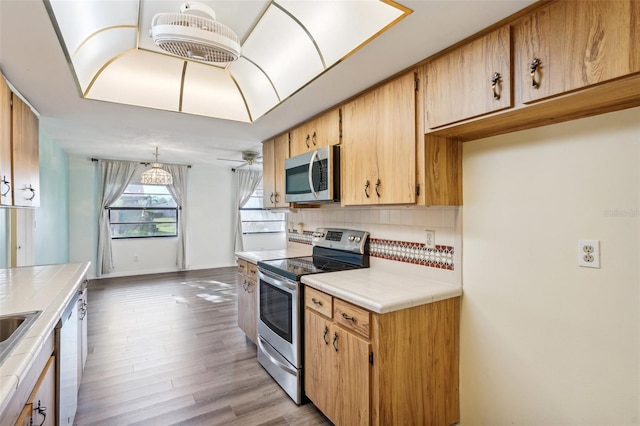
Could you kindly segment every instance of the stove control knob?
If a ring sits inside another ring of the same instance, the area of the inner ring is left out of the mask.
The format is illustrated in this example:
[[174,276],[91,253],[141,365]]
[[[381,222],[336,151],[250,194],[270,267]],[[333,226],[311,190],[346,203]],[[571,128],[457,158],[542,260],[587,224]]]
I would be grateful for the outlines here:
[[351,235],[348,237],[348,241],[350,242],[353,242],[355,238],[353,235]]
[[359,243],[361,241],[361,237],[358,236],[354,238],[356,243]]
[[313,237],[317,238],[321,238],[324,237],[324,233],[320,232],[314,232],[313,235]]

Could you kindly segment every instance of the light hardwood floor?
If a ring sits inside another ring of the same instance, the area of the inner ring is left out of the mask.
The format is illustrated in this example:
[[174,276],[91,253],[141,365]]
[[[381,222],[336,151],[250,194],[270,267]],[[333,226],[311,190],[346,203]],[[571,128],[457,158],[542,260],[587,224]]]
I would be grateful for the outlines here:
[[79,393],[79,401],[75,424],[80,425],[321,425],[330,424],[311,403],[297,407],[257,362],[255,345],[246,339],[242,331],[237,327],[236,268],[220,268],[201,271],[96,280],[89,283],[88,342],[89,353]]

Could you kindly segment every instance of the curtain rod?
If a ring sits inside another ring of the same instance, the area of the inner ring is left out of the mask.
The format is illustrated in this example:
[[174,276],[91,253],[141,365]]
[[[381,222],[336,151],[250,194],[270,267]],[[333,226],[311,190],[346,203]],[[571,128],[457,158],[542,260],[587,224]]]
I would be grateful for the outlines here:
[[[138,163],[147,166],[153,163],[151,162],[140,162]],[[89,159],[93,162],[98,162],[100,159],[92,157]],[[176,164],[166,163],[162,163],[160,164],[167,165],[184,165],[182,164]],[[185,166],[188,168],[192,168],[192,165],[189,164]],[[109,161],[128,161],[126,160],[108,160]],[[106,160],[107,159],[103,159],[104,160]]]

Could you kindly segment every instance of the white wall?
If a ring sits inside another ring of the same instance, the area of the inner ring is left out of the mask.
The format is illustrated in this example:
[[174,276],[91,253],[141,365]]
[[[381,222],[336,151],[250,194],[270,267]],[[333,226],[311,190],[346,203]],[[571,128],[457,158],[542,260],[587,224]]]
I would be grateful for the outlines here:
[[70,156],[68,160],[69,166],[69,256],[71,262],[81,262],[90,261],[91,265],[87,275],[91,278],[95,277],[97,250],[97,238],[98,234],[97,219],[97,176],[96,163],[90,161],[85,157]]
[[[624,111],[464,144],[463,282],[464,290],[461,321],[460,382],[462,425],[639,425],[640,367],[640,108]],[[598,239],[601,245],[601,269],[589,269],[577,267],[577,243],[579,239]]]
[[281,233],[255,234],[247,234],[243,235],[243,250],[247,251],[272,250],[277,249],[282,249],[286,248],[287,244],[286,231]]
[[[202,269],[234,265],[232,230],[232,173],[230,169],[215,168],[207,166],[193,166],[189,171],[188,202],[189,203],[187,249],[189,253],[188,269]],[[95,278],[95,264],[97,249],[97,179],[96,164],[83,157],[70,156],[70,253],[71,261],[91,260],[93,262],[90,276]],[[177,238],[153,238],[151,239],[130,239],[113,241],[114,271],[103,277],[123,276],[176,271]]]

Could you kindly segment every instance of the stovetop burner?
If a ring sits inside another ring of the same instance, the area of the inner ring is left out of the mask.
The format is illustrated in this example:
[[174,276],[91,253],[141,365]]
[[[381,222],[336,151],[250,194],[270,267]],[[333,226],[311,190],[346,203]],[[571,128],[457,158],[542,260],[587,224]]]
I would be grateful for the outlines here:
[[332,272],[369,267],[369,236],[368,232],[340,229],[322,229],[316,230],[313,235],[313,256],[277,259],[258,262],[258,267],[297,282],[304,275],[328,272]]

